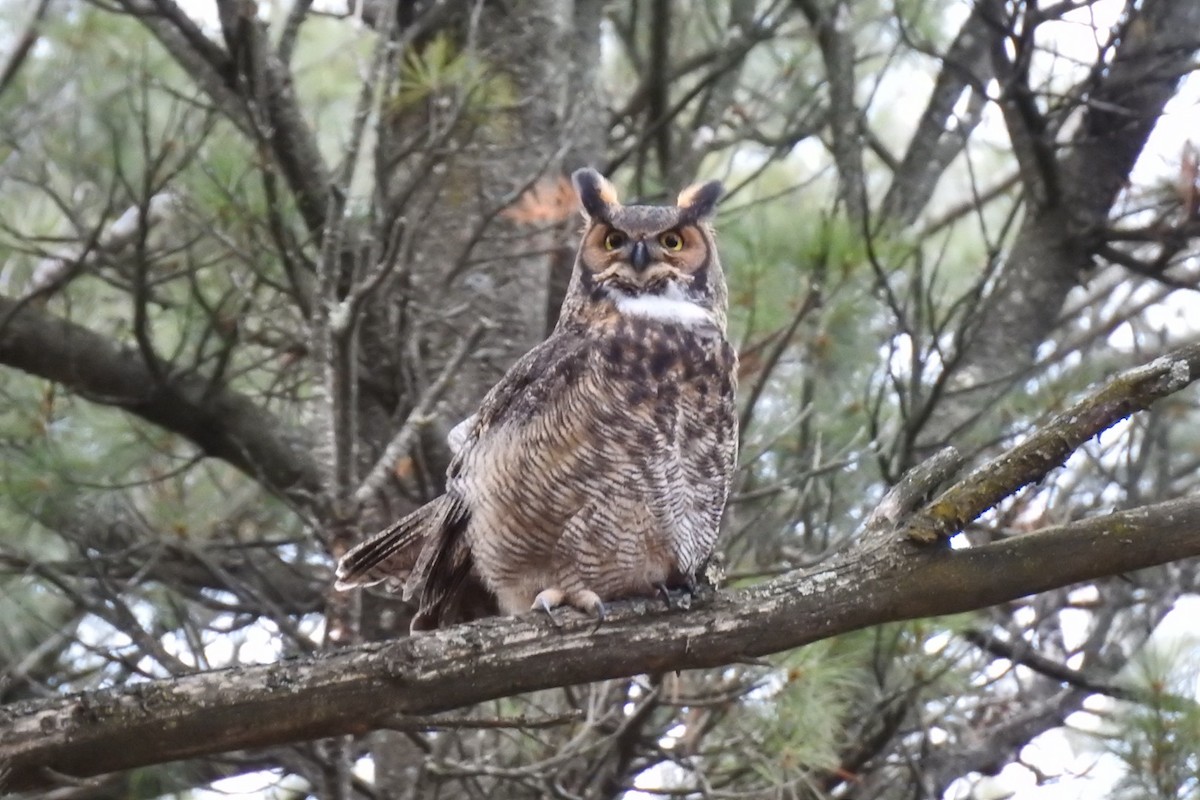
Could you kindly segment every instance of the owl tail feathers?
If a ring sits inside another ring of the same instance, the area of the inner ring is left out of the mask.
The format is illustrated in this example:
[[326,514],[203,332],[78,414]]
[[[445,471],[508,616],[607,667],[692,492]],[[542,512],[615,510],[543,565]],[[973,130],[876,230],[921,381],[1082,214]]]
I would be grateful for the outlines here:
[[335,589],[343,591],[356,587],[373,585],[388,580],[405,581],[413,571],[425,544],[439,535],[449,512],[460,504],[445,495],[419,508],[382,531],[351,549],[339,560],[336,570]]
[[497,612],[495,599],[482,585],[474,572],[474,562],[465,536],[469,515],[465,505],[451,498],[446,504],[435,534],[426,543],[405,587],[404,596],[406,600],[419,593],[420,599],[418,611],[413,618],[410,628],[413,633],[437,628]]
[[404,599],[408,600],[420,593],[422,606],[427,604],[437,585],[444,582],[449,574],[454,573],[456,567],[469,560],[469,552],[465,546],[464,535],[469,514],[466,508],[460,500],[450,495],[443,495],[434,503],[440,503],[437,516],[430,528],[429,533],[412,569],[404,590]]

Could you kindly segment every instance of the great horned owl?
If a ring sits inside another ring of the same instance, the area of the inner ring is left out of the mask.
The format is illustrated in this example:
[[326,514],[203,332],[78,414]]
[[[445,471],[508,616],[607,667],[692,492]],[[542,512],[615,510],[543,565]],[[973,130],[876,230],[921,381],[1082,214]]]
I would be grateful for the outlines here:
[[604,602],[688,585],[713,551],[736,460],[737,424],[734,402],[737,356],[726,337],[727,289],[709,223],[722,189],[716,181],[684,189],[674,206],[621,205],[614,187],[595,170],[583,169],[573,176],[587,222],[558,324],[550,337],[523,357],[486,396],[479,410],[450,436],[454,454],[444,494],[347,553],[337,566],[338,589],[378,583],[410,568],[404,594],[421,596],[413,630],[433,628],[474,615],[481,585],[502,614],[567,605],[603,616]]

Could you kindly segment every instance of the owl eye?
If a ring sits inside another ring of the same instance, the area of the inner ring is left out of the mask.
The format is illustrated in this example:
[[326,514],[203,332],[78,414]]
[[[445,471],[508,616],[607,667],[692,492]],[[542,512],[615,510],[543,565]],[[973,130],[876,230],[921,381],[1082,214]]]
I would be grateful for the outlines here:
[[619,231],[610,231],[606,236],[604,240],[604,245],[606,250],[614,250],[623,246],[627,242],[627,238],[625,234]]
[[673,231],[669,231],[659,235],[659,242],[663,248],[673,251],[678,251],[682,249],[683,245],[683,237],[678,233]]

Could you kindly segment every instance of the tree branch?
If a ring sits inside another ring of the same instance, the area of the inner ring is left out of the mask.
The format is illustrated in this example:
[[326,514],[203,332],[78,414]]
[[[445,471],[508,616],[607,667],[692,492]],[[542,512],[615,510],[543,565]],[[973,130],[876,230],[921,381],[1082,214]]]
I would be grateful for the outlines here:
[[1134,13],[1129,34],[1114,44],[1111,64],[1097,66],[1095,84],[1078,88],[1087,98],[1087,112],[1050,171],[1056,176],[1057,192],[1027,213],[997,277],[985,296],[980,313],[967,321],[946,396],[920,438],[922,451],[952,440],[961,444],[960,432],[1034,363],[1038,347],[1059,324],[1064,301],[1090,266],[1120,188],[1126,185],[1133,165],[1181,78],[1194,67],[1194,55],[1200,43],[1200,3],[1147,0]]
[[[0,363],[61,384],[98,403],[118,407],[192,441],[204,454],[226,461],[279,494],[306,506],[317,491],[319,474],[305,433],[290,427],[245,396],[224,388],[214,388],[205,376],[164,363],[149,367],[141,355],[91,330],[45,313],[28,303],[0,296]],[[161,383],[154,375],[166,376]]]
[[1105,219],[1120,191],[1127,186],[1130,173],[1166,105],[1174,95],[1181,79],[1196,69],[1195,55],[1200,46],[1200,3],[1169,0],[1145,0],[1116,47],[1111,63],[1099,73],[1103,76],[1087,95],[1087,109],[1071,147],[1061,162],[1065,188],[1070,188],[1068,198],[1086,231],[1101,236]]
[[846,30],[852,4],[837,1],[826,7],[815,0],[792,0],[815,33],[825,67],[829,96],[830,147],[838,172],[838,197],[845,205],[847,214],[855,224],[863,225],[867,218],[867,201],[862,153],[861,114],[855,99],[855,47]]
[[26,27],[25,31],[16,40],[16,44],[11,54],[0,67],[0,96],[15,82],[13,81],[40,38],[40,27],[45,17],[49,4],[49,0],[39,0],[31,19]]
[[1053,421],[1004,454],[986,464],[947,490],[925,509],[909,527],[910,534],[916,541],[927,542],[956,533],[981,514],[1026,485],[1040,480],[1052,469],[1061,465],[1084,442],[1135,412],[1147,408],[1156,400],[1180,390],[1200,377],[1200,344],[1194,344],[1176,350],[1146,365],[1129,370],[1114,378],[1099,390],[1057,415]]
[[[322,230],[331,195],[329,170],[317,146],[316,138],[300,110],[287,66],[266,40],[264,25],[252,16],[253,4],[238,4],[237,10],[244,22],[240,44],[253,51],[258,59],[249,61],[223,49],[207,38],[196,23],[172,0],[120,0],[120,4],[158,39],[166,51],[210,97],[218,110],[254,142],[266,140],[274,160],[283,174],[310,231],[318,233]],[[247,84],[251,79],[257,82],[253,87]],[[247,80],[238,80],[239,73]]]
[[1101,694],[1117,699],[1137,702],[1142,699],[1145,693],[1102,679],[1096,678],[1036,652],[1026,641],[1016,645],[998,638],[993,634],[980,630],[968,630],[962,635],[966,641],[998,658],[1011,661],[1062,684],[1094,694]]
[[985,94],[985,87],[993,72],[988,56],[990,41],[1001,34],[987,22],[985,2],[977,2],[949,49],[941,59],[943,66],[939,72],[929,100],[903,158],[882,201],[880,215],[898,228],[911,224],[926,206],[946,168],[965,147],[970,132],[948,125],[955,116],[955,106],[967,91],[976,97]]
[[696,610],[667,612],[654,600],[622,603],[598,629],[591,619],[574,618],[555,631],[543,617],[495,618],[426,635],[260,666],[228,669],[55,699],[19,703],[0,709],[0,762],[9,766],[8,790],[48,786],[47,768],[61,774],[84,776],[210,753],[367,731],[396,724],[406,715],[426,715],[522,692],[645,673],[719,666],[790,649],[834,635],[885,622],[963,612],[1072,583],[1200,555],[1200,497],[1191,497],[1047,529],[970,550],[919,548],[895,538],[845,552],[821,566],[750,589],[726,593]]

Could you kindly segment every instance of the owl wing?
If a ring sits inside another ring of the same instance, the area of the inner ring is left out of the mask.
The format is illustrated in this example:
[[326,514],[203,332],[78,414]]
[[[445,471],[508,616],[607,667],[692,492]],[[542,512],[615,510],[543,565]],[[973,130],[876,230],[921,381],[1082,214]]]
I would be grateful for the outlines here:
[[[530,425],[537,413],[556,401],[558,394],[582,369],[590,342],[576,330],[562,330],[556,332],[517,361],[485,397],[478,412],[456,425],[450,436],[453,458],[447,472],[447,490],[444,496],[452,508],[462,510],[452,524],[441,525],[436,536],[430,537],[413,567],[405,589],[406,598],[420,590],[419,620],[436,620],[441,606],[452,600],[470,572],[471,554],[465,536],[469,514],[461,486],[472,479],[467,470],[488,467],[487,451],[498,446],[520,450],[537,446],[534,426]],[[496,433],[504,430],[503,441],[498,443]]]
[[[428,558],[421,560],[425,552],[424,543],[441,535],[444,528],[461,524],[466,518],[465,508],[452,497],[442,495],[412,512],[348,551],[337,564],[335,589],[343,591],[360,586],[370,586],[388,580],[408,581],[414,571],[423,574],[429,570]],[[462,450],[478,417],[477,413],[457,423],[446,436],[453,457]],[[404,596],[409,599],[410,591]]]
[[448,478],[453,479],[468,459],[472,458],[493,429],[504,428],[520,437],[520,432],[511,429],[532,421],[534,415],[559,399],[558,394],[584,376],[593,342],[581,329],[567,328],[558,330],[519,359],[485,397],[478,412],[460,423],[451,433],[457,450],[448,472]]

